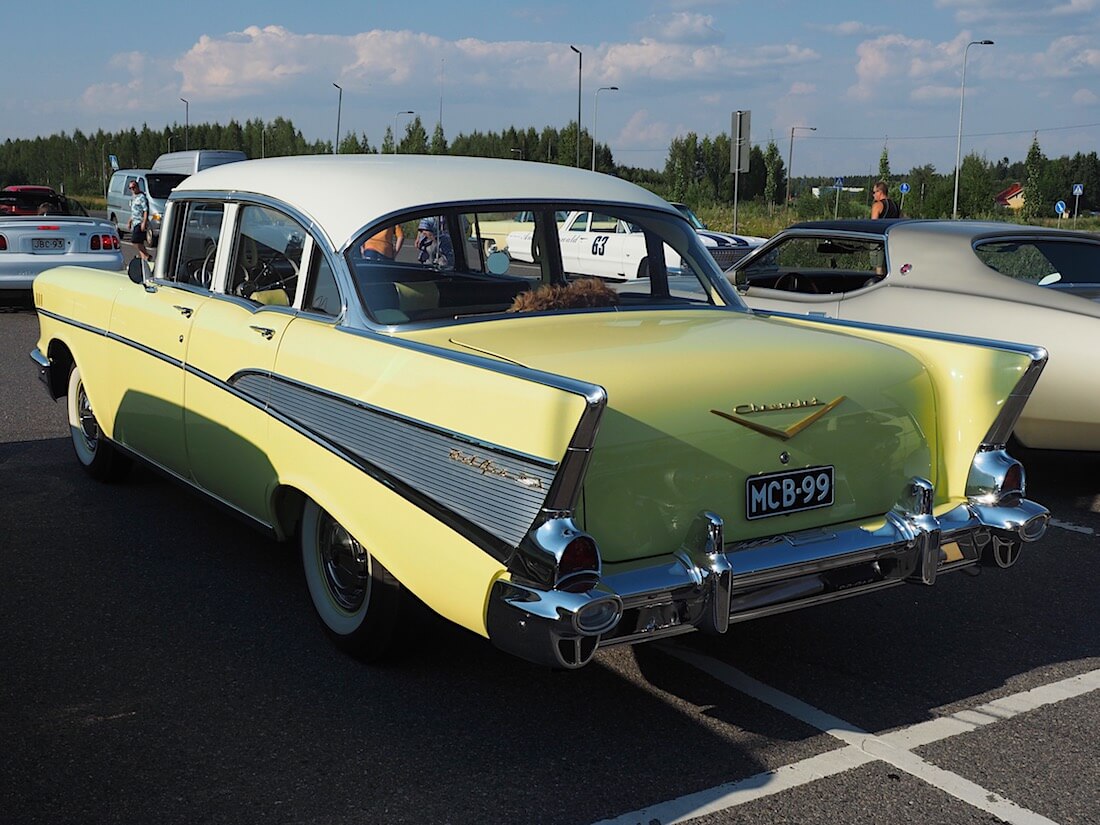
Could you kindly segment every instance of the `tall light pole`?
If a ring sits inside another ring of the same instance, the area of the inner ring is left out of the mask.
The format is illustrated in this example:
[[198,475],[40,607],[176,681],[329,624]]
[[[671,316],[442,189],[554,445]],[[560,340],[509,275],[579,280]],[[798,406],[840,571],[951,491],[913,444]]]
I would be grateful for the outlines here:
[[342,87],[333,81],[332,85],[338,89],[338,106],[336,130],[336,139],[334,145],[334,154],[339,154],[340,129],[340,125],[342,106]]
[[394,149],[394,154],[398,153],[399,142],[397,138],[397,120],[400,115],[413,115],[416,113],[411,110],[405,110],[395,113],[393,127]]
[[598,98],[599,92],[606,90],[613,91],[618,91],[620,87],[614,86],[601,87],[596,90],[594,97],[594,116],[593,125],[592,148],[592,171],[596,170],[596,142],[598,119]]
[[185,104],[185,149],[189,149],[189,100],[181,98],[178,99]]
[[510,153],[518,155],[519,160],[524,160],[524,152],[523,148],[511,148]]
[[578,96],[577,119],[576,154],[576,167],[580,168],[581,136],[581,106],[582,84],[582,76],[583,56],[581,51],[571,44],[569,48],[578,55]]
[[954,186],[953,219],[958,219],[958,204],[961,158],[961,146],[963,123],[963,116],[967,54],[970,47],[974,45],[994,45],[994,41],[990,40],[970,41],[965,48],[962,70],[962,78],[960,92],[959,122]]
[[784,209],[789,208],[791,193],[793,146],[795,131],[799,129],[810,131],[816,131],[816,127],[798,126],[791,126],[790,141],[788,157],[786,197]]

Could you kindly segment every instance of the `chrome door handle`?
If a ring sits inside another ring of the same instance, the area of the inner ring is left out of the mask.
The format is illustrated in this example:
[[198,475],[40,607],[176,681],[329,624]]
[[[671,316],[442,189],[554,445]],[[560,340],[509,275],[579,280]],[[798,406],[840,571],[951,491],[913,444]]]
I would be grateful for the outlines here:
[[192,316],[193,312],[192,308],[180,305],[173,305],[175,309],[179,311],[184,317],[189,318]]
[[251,325],[250,328],[262,336],[267,340],[271,340],[274,336],[275,330],[270,328],[260,327],[262,326]]

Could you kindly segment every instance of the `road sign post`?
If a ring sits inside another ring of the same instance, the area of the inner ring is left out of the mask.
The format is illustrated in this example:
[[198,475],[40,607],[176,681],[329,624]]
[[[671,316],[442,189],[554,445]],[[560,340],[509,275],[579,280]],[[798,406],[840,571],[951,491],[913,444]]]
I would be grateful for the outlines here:
[[1054,210],[1060,219],[1064,217],[1064,214],[1066,210],[1066,205],[1064,201],[1060,200],[1054,204]]
[[743,172],[748,172],[750,160],[750,139],[749,135],[751,111],[747,110],[737,110],[732,114],[731,130],[732,134],[730,159],[734,180],[733,232],[738,233],[738,203],[739,175]]
[[836,195],[834,209],[834,220],[838,217],[840,193],[843,187],[843,178],[837,177],[835,180],[834,184],[836,191]]
[[1083,193],[1083,183],[1075,183],[1072,188],[1072,193],[1075,199],[1074,213],[1073,218],[1073,228],[1076,229],[1077,218],[1079,211],[1079,202],[1080,198]]
[[900,192],[901,196],[899,207],[899,216],[903,212],[904,208],[904,202],[906,194],[910,191],[910,185],[906,182],[902,182],[899,187]]

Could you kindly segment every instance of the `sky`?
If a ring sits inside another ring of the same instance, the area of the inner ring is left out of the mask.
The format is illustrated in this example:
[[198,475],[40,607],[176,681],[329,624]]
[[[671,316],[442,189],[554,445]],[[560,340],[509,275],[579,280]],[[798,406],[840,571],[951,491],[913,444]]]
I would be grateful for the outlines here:
[[818,0],[659,0],[456,2],[194,0],[112,7],[109,13],[93,12],[86,2],[27,3],[3,0],[5,70],[0,75],[0,140],[85,131],[175,127],[190,123],[287,117],[311,140],[330,140],[351,130],[379,146],[388,126],[402,132],[413,110],[430,134],[441,117],[445,135],[516,128],[564,127],[577,118],[579,71],[582,126],[610,147],[618,164],[663,169],[670,140],[693,132],[702,137],[728,133],[733,110],[751,110],[751,143],[775,141],[786,162],[794,131],[793,174],[831,176],[876,173],[884,145],[895,176],[927,163],[943,174],[954,170],[965,56],[963,154],[1023,161],[1035,133],[1047,157],[1100,150],[1100,0],[961,0],[822,2]]

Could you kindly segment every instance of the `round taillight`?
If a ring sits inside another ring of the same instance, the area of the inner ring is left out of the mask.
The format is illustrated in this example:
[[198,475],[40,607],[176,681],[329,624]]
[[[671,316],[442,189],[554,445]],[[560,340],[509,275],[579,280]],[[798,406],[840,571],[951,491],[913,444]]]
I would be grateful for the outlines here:
[[594,540],[587,536],[577,536],[568,543],[563,551],[558,564],[558,576],[561,578],[581,572],[596,572],[599,568],[599,554]]
[[8,245],[5,235],[0,234],[0,251],[7,251]]

